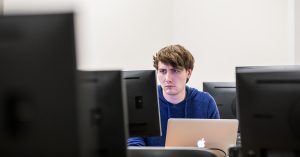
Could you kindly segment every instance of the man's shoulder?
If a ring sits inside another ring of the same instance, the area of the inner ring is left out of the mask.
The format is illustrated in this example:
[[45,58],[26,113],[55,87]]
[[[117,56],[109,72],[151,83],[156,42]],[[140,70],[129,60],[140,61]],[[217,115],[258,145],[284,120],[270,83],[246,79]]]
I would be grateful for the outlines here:
[[189,94],[191,98],[193,98],[199,100],[206,101],[212,99],[212,97],[209,93],[201,91],[195,88],[191,87],[189,87],[187,86],[188,89],[190,94]]
[[196,94],[202,96],[210,96],[210,94],[206,92],[201,91],[196,88],[192,87],[186,86],[189,93]]

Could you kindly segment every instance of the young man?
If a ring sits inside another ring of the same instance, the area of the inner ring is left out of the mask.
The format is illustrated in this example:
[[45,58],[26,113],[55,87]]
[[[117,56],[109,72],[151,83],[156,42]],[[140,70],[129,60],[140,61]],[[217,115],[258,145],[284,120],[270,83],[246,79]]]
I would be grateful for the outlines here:
[[181,45],[170,45],[161,49],[153,58],[153,65],[157,71],[157,75],[160,82],[160,84],[158,87],[160,110],[161,122],[162,136],[154,137],[133,137],[128,139],[128,146],[164,146],[165,143],[167,124],[169,118],[191,118],[214,119],[218,119],[220,118],[218,109],[214,100],[208,93],[201,92],[194,88],[188,87],[186,84],[189,80],[192,74],[193,69],[194,65],[194,59],[191,53]]

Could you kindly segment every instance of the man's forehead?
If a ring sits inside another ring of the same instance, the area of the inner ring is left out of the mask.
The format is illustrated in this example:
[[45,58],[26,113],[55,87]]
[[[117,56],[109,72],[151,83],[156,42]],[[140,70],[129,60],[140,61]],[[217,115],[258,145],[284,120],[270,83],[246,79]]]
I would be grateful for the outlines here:
[[178,66],[174,67],[174,66],[168,63],[164,63],[160,61],[159,61],[158,65],[158,69],[180,69],[180,70],[184,69],[184,67]]
[[158,70],[169,70],[167,69],[172,70],[174,69],[181,70],[185,68],[180,67],[166,66],[161,67],[159,65]]

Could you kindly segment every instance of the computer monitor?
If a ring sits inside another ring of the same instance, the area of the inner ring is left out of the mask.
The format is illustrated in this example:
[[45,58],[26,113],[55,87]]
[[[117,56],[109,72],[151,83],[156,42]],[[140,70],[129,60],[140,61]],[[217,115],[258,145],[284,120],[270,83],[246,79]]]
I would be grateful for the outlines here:
[[[126,136],[125,138],[122,122],[126,119],[122,116],[121,107],[127,102],[123,100],[121,83],[122,81],[121,72],[117,72],[108,76],[102,76],[107,80],[104,85],[99,78],[99,84],[102,88],[97,89],[100,94],[86,97],[95,99],[87,99],[77,87],[78,80],[76,68],[76,60],[73,13],[61,13],[63,14],[23,15],[10,15],[0,16],[0,71],[1,75],[0,80],[0,156],[18,157],[22,156],[31,157],[85,157],[126,156]],[[110,112],[106,113],[109,107],[115,110],[114,118],[108,116]],[[95,100],[102,105],[107,105],[102,108],[93,105]],[[87,86],[83,79],[83,82],[79,82],[83,87]],[[93,93],[88,89],[84,89],[86,93]],[[79,92],[79,104],[78,101],[77,92]],[[102,90],[106,93],[104,98]],[[113,93],[109,89],[114,89]],[[84,110],[90,107],[90,110]]]
[[101,71],[79,71],[79,86],[78,90],[79,104],[79,123],[80,141],[82,157],[110,157],[121,156],[126,157],[127,151],[127,140],[128,136],[127,117],[127,106],[125,84],[122,75],[122,71],[118,70],[105,70]]
[[151,136],[161,136],[160,117],[159,105],[157,87],[156,70],[135,70],[133,71],[123,71],[123,77],[126,83],[126,87],[128,106],[129,128],[129,134],[131,137],[136,136],[144,136],[142,137]]
[[300,89],[300,65],[289,65],[287,66],[264,66],[242,67],[236,67],[237,98],[239,107],[242,144],[242,151],[243,157],[255,156],[256,157],[279,156],[300,156]]
[[73,14],[67,13],[65,14],[21,15],[10,15],[0,16],[0,71],[1,75],[0,80],[0,156],[18,157],[22,156],[39,157],[68,156],[78,157],[78,137],[76,95],[76,63]]
[[204,92],[208,92],[215,100],[220,114],[220,118],[223,119],[237,119],[236,100],[236,87],[235,82],[203,82],[203,90]]

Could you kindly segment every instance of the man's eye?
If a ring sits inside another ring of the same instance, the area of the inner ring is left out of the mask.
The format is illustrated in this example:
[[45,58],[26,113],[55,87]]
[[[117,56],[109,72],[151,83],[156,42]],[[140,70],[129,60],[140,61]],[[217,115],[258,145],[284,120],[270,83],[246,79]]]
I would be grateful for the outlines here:
[[166,73],[166,70],[159,70],[160,73]]
[[178,69],[174,69],[173,71],[174,73],[178,73],[182,71]]

